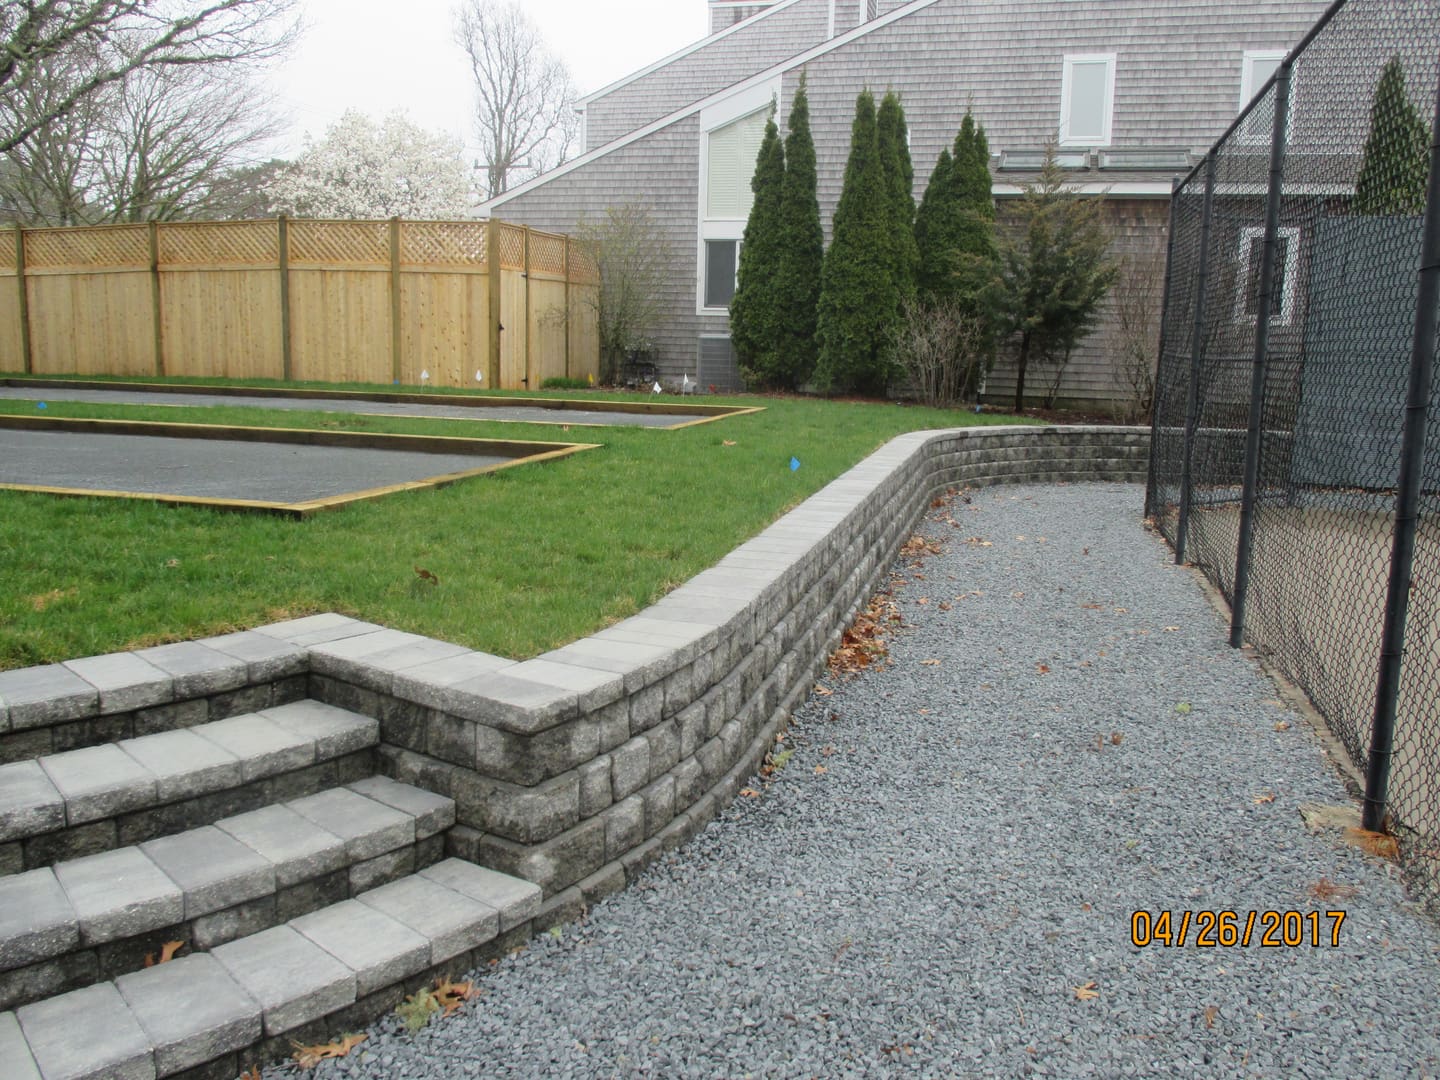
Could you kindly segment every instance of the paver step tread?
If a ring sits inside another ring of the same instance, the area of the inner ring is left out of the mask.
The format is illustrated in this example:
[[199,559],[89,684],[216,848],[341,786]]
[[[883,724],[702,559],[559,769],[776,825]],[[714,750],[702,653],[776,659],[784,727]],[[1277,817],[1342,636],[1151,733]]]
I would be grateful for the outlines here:
[[377,720],[313,700],[304,700],[218,721],[44,756],[33,760],[0,765],[0,844],[236,787],[379,745],[379,728]]
[[[0,973],[82,948],[130,937],[229,908],[294,884],[424,840],[454,824],[453,801],[381,776],[169,836],[0,878]],[[349,815],[327,819],[313,810],[317,805]]]
[[[540,887],[455,859],[447,859],[431,868],[234,942],[0,1014],[0,1076],[20,1080],[61,1075],[158,1079],[198,1066],[349,1006],[364,995],[441,964],[494,938],[502,929],[534,917],[540,906]],[[77,1017],[83,1017],[87,1037],[76,1038]]]

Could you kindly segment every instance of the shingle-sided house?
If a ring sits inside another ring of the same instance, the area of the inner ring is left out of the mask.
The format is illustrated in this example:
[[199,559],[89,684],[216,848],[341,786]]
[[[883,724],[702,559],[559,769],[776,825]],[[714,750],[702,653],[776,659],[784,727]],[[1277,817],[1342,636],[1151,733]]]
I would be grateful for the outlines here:
[[[863,89],[898,91],[906,111],[918,200],[942,147],[950,145],[968,106],[986,128],[999,207],[1035,172],[1048,139],[1057,139],[1061,160],[1081,190],[1106,193],[1117,251],[1161,277],[1172,179],[1188,171],[1329,4],[1324,0],[711,0],[710,36],[584,98],[585,151],[572,161],[489,202],[486,211],[505,220],[563,232],[622,203],[645,204],[668,236],[673,269],[665,298],[666,317],[653,342],[662,379],[679,382],[685,374],[702,387],[739,388],[739,376],[729,343],[727,306],[734,290],[738,248],[750,207],[750,181],[766,117],[775,100],[782,128],[802,70],[806,73],[819,174],[819,199],[827,235],[840,190],[856,95]],[[1067,368],[1058,396],[1074,403],[1096,403],[1126,397],[1112,330],[1102,324]],[[1000,401],[1013,392],[1013,377],[1003,360],[988,381],[987,395]],[[1158,307],[1161,290],[1151,287],[1145,301]]]

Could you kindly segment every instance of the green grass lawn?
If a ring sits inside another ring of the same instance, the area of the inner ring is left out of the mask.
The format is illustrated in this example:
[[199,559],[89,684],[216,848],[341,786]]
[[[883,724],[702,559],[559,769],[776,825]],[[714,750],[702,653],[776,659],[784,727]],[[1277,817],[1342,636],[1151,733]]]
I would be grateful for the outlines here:
[[[125,407],[48,402],[47,415],[433,434],[602,443],[604,448],[552,462],[514,468],[437,490],[403,493],[299,521],[129,500],[62,498],[0,490],[0,670],[214,634],[329,609],[513,658],[531,657],[635,613],[708,566],[898,433],[919,429],[1017,422],[1011,417],[905,406],[793,399],[706,397],[705,403],[763,405],[766,411],[678,430],[578,427],[473,421],[434,421],[231,407]],[[34,402],[0,401],[0,412],[34,414]]]

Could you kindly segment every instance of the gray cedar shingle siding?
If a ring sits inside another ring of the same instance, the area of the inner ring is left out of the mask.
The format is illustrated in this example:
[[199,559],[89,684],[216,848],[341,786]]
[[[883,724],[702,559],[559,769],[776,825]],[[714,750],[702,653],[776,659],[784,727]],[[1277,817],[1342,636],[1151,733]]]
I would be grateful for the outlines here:
[[826,39],[829,0],[801,0],[789,6],[769,13],[764,18],[708,44],[658,70],[592,100],[586,107],[586,150],[600,146],[792,56]]
[[[819,194],[827,236],[843,178],[855,97],[862,88],[899,90],[907,108],[918,200],[940,149],[951,142],[968,103],[986,126],[992,151],[1038,149],[1053,135],[1059,123],[1063,56],[1068,53],[1117,53],[1113,147],[1181,147],[1202,153],[1238,112],[1243,50],[1292,47],[1327,7],[1325,0],[1269,0],[1257,3],[1050,0],[938,0],[806,62],[819,169]],[[660,338],[662,370],[673,379],[694,369],[698,333],[725,332],[725,318],[696,316],[699,124],[693,115],[494,207],[495,216],[548,228],[569,229],[576,218],[615,203],[646,197],[666,214],[674,241],[675,280],[669,293],[670,317]],[[1118,218],[1126,224],[1116,244],[1135,249],[1163,247],[1170,173],[1088,172],[1073,179],[1114,186],[1150,181],[1158,190],[1150,201],[1116,193]],[[1073,359],[1060,396],[1093,400],[1115,397],[1115,378],[1103,329]],[[781,95],[782,123],[799,76],[798,66],[784,72]],[[1003,367],[992,376],[990,391],[1003,393],[1008,377]],[[997,188],[1019,179],[1004,171],[996,174]]]

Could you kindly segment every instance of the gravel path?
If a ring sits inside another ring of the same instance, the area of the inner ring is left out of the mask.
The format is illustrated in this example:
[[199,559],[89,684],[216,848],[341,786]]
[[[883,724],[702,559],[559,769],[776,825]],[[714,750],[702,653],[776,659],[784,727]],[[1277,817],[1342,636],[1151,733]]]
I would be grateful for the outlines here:
[[[1393,867],[1302,824],[1300,804],[1347,802],[1339,777],[1305,720],[1278,703],[1275,686],[1225,643],[1226,627],[1194,580],[1140,524],[1142,491],[1126,484],[985,489],[932,514],[924,529],[943,552],[898,564],[893,596],[904,619],[883,670],[831,681],[795,715],[787,767],[631,888],[488,971],[476,1006],[410,1037],[388,1016],[351,1059],[323,1064],[315,1077],[892,1076],[1384,1077],[1440,1075],[1440,932],[1408,904]],[[1264,948],[1220,948],[1132,946],[1131,911],[1262,910],[1320,911],[1323,947]],[[1329,909],[1344,909],[1338,947],[1329,947]],[[1343,892],[1317,900],[1312,888],[1322,881]]]

